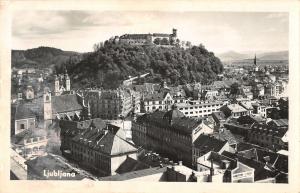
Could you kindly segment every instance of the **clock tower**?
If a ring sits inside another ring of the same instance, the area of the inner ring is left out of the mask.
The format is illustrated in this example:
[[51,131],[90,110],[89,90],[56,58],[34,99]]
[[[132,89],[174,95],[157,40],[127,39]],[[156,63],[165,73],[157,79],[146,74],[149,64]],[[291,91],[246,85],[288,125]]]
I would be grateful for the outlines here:
[[44,116],[44,127],[47,128],[52,122],[52,111],[51,94],[51,90],[50,92],[49,88],[45,88],[43,96]]

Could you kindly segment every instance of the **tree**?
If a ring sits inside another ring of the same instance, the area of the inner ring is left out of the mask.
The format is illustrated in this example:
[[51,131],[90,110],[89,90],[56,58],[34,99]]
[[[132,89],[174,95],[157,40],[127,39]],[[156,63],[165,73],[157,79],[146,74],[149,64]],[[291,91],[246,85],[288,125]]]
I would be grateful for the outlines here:
[[99,42],[101,43],[96,43],[93,45],[93,49],[95,53],[96,52],[100,50],[104,45],[103,42]]
[[185,45],[186,47],[190,48],[191,46],[191,42],[189,41],[187,41]]
[[237,95],[239,91],[239,84],[235,82],[235,83],[232,84],[230,88],[230,94],[235,95]]
[[160,45],[161,42],[159,38],[156,38],[156,40],[155,38],[153,42],[155,43],[153,44]]
[[170,43],[168,39],[167,38],[163,38],[161,41],[161,45],[169,45]]

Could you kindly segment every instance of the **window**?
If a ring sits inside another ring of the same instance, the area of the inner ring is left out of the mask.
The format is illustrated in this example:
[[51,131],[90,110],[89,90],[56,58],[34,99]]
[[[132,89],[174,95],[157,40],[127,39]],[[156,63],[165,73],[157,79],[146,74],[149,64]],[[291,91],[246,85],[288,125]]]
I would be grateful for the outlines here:
[[21,130],[25,129],[25,125],[23,124],[21,124],[20,127],[20,129],[23,129]]

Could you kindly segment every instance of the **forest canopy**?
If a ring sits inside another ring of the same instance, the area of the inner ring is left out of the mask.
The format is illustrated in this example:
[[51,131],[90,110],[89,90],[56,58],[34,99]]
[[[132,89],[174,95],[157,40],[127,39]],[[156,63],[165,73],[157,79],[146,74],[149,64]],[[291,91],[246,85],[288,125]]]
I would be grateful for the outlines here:
[[186,49],[178,47],[144,46],[136,46],[125,44],[118,44],[108,42],[94,47],[96,48],[94,52],[84,54],[83,59],[79,62],[75,64],[71,61],[65,63],[66,67],[71,74],[72,79],[75,83],[76,87],[93,86],[108,88],[115,88],[119,86],[123,80],[128,79],[129,76],[138,76],[145,73],[150,73],[150,75],[146,77],[144,81],[151,82],[160,82],[164,79],[169,84],[173,84],[175,85],[193,82],[200,82],[204,84],[210,83],[216,79],[218,74],[223,72],[223,66],[220,60],[215,56],[213,52],[209,52],[202,44]]

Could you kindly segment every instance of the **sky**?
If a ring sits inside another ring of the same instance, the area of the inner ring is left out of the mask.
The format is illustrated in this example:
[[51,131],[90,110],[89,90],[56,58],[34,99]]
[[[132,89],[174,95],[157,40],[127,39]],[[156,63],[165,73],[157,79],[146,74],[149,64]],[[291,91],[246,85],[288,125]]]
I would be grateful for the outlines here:
[[277,51],[288,50],[288,13],[280,12],[178,12],[144,11],[66,11],[59,10],[49,11],[42,11],[38,10],[30,11],[14,11],[12,23],[12,49],[27,49],[42,46],[47,46],[59,48],[63,50],[72,51],[85,52],[92,51],[95,43],[103,42],[113,36],[129,33],[172,33],[172,28],[176,28],[179,39],[186,41],[191,41],[193,45],[198,45],[201,43],[210,51],[217,53],[223,53],[229,51],[245,52],[252,51]]

